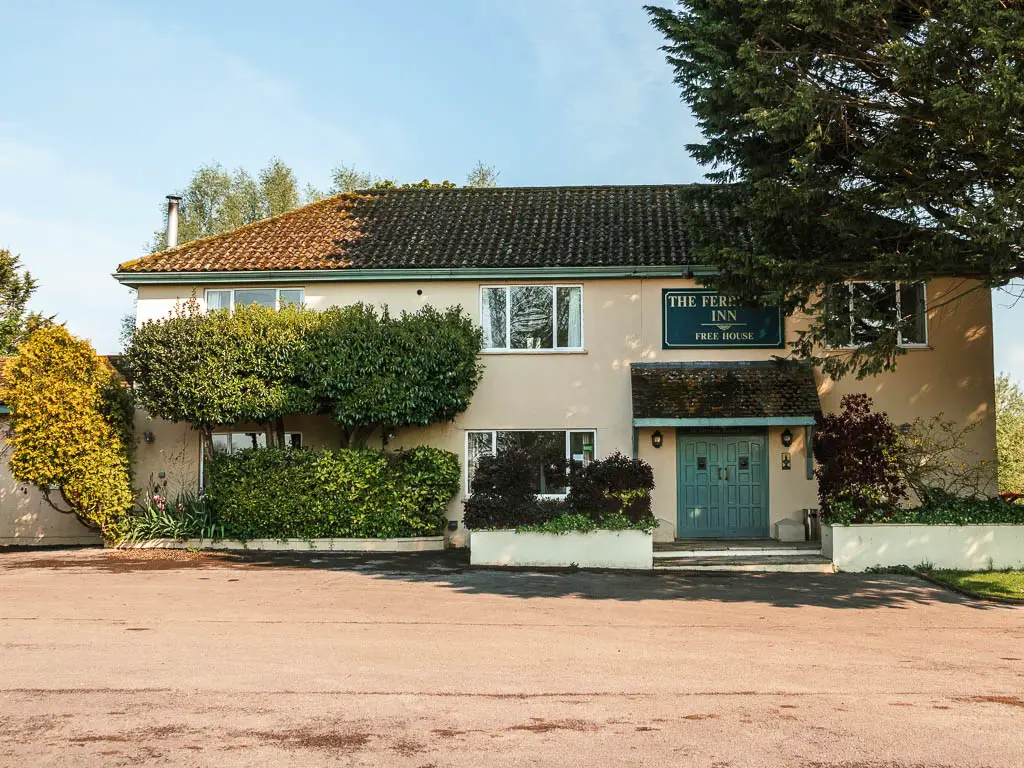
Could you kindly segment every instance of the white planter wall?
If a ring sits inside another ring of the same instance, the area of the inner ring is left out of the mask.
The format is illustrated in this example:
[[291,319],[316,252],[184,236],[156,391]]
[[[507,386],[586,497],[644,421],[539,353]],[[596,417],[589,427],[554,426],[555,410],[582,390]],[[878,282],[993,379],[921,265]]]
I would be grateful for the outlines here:
[[822,551],[841,571],[863,571],[869,568],[903,565],[912,567],[925,563],[944,569],[980,570],[1024,567],[1024,525],[986,525],[857,524],[846,526],[822,526]]
[[373,552],[402,552],[439,551],[445,548],[443,536],[385,539],[255,539],[246,541],[232,540],[190,539],[181,540],[158,539],[120,544],[120,548],[135,548],[139,549],[154,548],[179,549],[289,551]]
[[575,532],[563,534],[528,532],[517,533],[513,530],[495,531],[472,531],[470,537],[471,565],[534,566],[567,567],[575,564],[580,567],[630,569],[651,569],[653,565],[653,535],[639,531],[594,531],[586,533]]

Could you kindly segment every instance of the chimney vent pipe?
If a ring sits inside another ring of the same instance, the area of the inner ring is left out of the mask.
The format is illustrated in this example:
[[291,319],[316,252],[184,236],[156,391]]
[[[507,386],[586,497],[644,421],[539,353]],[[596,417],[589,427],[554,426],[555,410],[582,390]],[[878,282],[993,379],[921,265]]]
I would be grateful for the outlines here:
[[176,195],[167,195],[167,223],[166,240],[168,248],[174,248],[178,243],[178,224],[180,203],[182,198]]

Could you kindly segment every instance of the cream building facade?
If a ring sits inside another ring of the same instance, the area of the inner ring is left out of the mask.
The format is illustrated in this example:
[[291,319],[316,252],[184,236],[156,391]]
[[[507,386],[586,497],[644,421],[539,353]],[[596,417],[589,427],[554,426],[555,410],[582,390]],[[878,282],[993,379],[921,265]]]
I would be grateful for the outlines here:
[[[484,375],[469,408],[452,423],[398,430],[388,447],[428,444],[455,452],[463,462],[465,481],[449,508],[449,519],[460,522],[473,457],[511,444],[564,445],[567,457],[587,460],[617,451],[649,461],[655,471],[654,511],[659,521],[656,538],[776,536],[780,520],[802,522],[804,510],[818,506],[808,449],[818,413],[836,411],[844,394],[864,392],[899,425],[938,414],[963,425],[980,422],[970,436],[979,459],[995,460],[993,341],[990,294],[955,280],[935,280],[915,290],[924,322],[894,371],[870,378],[832,381],[819,372],[777,364],[806,321],[800,317],[779,318],[779,339],[756,336],[763,315],[729,313],[730,301],[699,287],[700,266],[686,263],[686,218],[694,214],[699,187],[605,187],[492,190],[403,190],[339,196],[223,236],[187,244],[122,265],[114,277],[137,290],[137,323],[162,319],[193,297],[206,307],[229,307],[232,303],[298,301],[313,309],[363,302],[401,310],[458,305],[485,328]],[[199,435],[187,425],[162,422],[139,412],[136,482],[171,494],[199,485],[202,460]],[[327,416],[296,415],[284,420],[294,443],[313,448],[340,445],[339,432]],[[217,444],[228,451],[259,440],[259,425],[224,425]],[[467,542],[461,525],[449,535],[455,546]],[[729,396],[738,386],[746,405],[739,411]],[[680,333],[695,344],[677,344]]]

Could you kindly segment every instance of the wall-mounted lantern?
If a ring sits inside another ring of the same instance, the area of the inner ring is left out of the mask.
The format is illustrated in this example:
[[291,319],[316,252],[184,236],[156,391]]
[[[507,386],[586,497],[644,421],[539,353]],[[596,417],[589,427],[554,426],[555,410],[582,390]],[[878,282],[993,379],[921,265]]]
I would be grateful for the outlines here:
[[792,432],[788,427],[781,433],[781,442],[783,446],[787,448],[791,446],[793,442],[794,436]]
[[154,435],[152,431],[147,431],[143,433],[143,438],[145,443],[150,444],[154,442]]
[[651,442],[652,440],[652,446],[656,449],[661,449],[663,442],[663,436],[661,432],[656,430],[652,435]]

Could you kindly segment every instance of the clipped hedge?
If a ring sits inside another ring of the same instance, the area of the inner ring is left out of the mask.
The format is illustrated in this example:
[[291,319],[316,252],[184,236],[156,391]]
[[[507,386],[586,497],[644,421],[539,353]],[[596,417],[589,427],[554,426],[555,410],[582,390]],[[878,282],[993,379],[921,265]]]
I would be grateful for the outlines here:
[[[471,484],[471,496],[465,500],[464,524],[471,530],[489,530],[510,529],[556,533],[598,530],[653,530],[657,523],[651,511],[650,492],[654,487],[653,469],[645,462],[616,453],[587,465],[571,464],[568,469],[569,493],[563,498],[537,497],[534,492],[534,478],[538,470],[538,459],[524,451],[513,450],[494,456],[483,456],[478,461]],[[548,472],[565,471],[564,465],[560,469],[549,462]]]
[[460,475],[459,459],[450,452],[423,446],[397,452],[363,449],[315,450],[276,448],[246,450],[230,455],[217,455],[208,462],[206,494],[225,530],[240,538],[387,538],[438,535],[445,529],[447,503],[458,490]]
[[874,524],[984,525],[995,524],[1024,524],[1024,504],[1006,501],[999,497],[983,498],[960,497],[933,489],[929,495],[927,503],[917,507],[906,508],[894,507],[881,507],[863,510],[848,502],[835,502],[823,517],[823,523],[835,525],[843,525],[867,523]]

